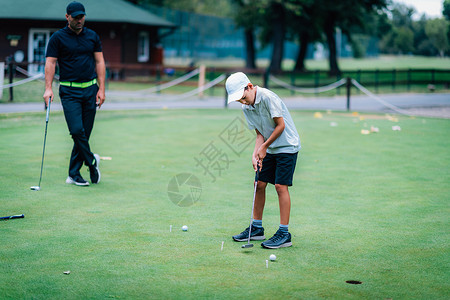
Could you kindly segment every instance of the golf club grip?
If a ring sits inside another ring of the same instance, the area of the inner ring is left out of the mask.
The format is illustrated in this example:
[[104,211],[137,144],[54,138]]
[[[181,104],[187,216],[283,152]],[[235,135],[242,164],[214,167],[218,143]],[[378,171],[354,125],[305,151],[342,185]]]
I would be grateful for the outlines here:
[[50,110],[51,100],[52,100],[50,96],[48,103],[46,115],[46,122],[48,122],[49,118],[49,114]]
[[20,214],[22,215],[14,215],[10,216],[0,217],[0,220],[17,219],[15,218],[24,218],[24,214]]

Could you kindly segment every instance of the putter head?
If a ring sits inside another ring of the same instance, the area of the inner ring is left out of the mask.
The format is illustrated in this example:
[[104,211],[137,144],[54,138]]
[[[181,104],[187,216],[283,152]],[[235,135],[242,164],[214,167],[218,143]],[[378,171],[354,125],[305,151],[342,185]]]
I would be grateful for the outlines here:
[[249,243],[244,245],[240,246],[243,248],[252,248],[253,246],[254,245]]
[[38,186],[33,186],[29,188],[32,190],[37,191],[41,190],[40,189],[40,187]]

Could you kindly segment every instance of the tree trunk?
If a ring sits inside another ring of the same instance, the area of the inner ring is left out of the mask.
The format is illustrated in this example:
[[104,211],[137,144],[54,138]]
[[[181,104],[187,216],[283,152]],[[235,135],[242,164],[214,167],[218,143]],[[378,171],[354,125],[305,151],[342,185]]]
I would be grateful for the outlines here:
[[255,57],[255,53],[254,38],[253,29],[245,29],[245,33],[246,51],[246,68],[255,69],[256,69]]
[[273,30],[273,45],[272,56],[270,65],[269,70],[272,72],[280,72],[282,69],[281,65],[282,65],[283,54],[284,50],[285,28],[285,14],[283,6],[280,4],[276,3],[272,5],[273,18],[271,23]]
[[294,71],[305,71],[306,69],[304,63],[306,56],[307,52],[307,48],[309,41],[309,36],[307,32],[302,32],[300,35],[300,46],[299,51],[294,69]]
[[327,40],[329,51],[329,65],[330,69],[329,72],[330,76],[335,76],[341,74],[340,70],[338,66],[337,57],[337,53],[335,35],[335,23],[332,17],[329,17],[325,23],[324,29]]

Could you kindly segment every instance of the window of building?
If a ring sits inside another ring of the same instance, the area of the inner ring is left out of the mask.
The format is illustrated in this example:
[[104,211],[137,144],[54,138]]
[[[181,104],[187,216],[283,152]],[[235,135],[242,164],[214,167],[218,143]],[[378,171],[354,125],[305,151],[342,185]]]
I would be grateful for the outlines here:
[[46,50],[50,37],[53,33],[57,31],[57,29],[30,29],[29,33],[28,54],[28,62],[33,64],[29,64],[28,70],[31,74],[42,73],[44,72],[45,58]]
[[147,32],[140,32],[138,36],[138,61],[141,62],[148,62],[149,60],[149,33]]

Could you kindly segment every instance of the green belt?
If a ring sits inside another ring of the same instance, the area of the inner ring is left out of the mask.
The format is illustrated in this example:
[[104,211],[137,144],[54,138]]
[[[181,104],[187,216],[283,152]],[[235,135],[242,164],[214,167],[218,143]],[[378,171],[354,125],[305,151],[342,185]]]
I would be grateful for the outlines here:
[[86,82],[80,82],[82,83],[74,82],[60,82],[60,85],[72,87],[82,88],[86,88],[91,86],[97,83],[97,79],[95,77],[93,80]]

